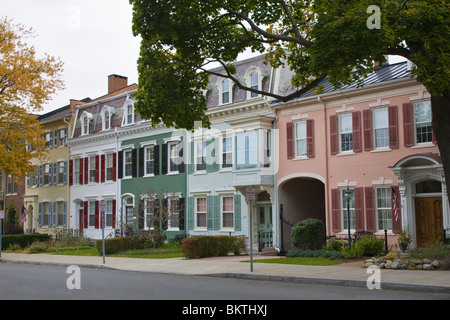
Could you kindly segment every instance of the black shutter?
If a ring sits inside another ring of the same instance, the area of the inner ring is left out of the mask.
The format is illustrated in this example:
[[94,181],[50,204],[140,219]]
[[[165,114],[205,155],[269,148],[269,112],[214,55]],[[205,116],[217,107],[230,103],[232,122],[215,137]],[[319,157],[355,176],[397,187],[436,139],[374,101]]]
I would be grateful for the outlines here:
[[122,179],[123,177],[123,151],[119,151],[118,154],[118,179]]
[[155,145],[154,148],[154,174],[155,176],[160,174],[160,147],[159,145]]
[[139,151],[139,177],[143,177],[145,173],[144,171],[145,163],[145,150],[144,148],[140,148]]
[[168,170],[168,144],[163,144],[162,147],[162,175],[167,174]]
[[179,217],[179,229],[180,231],[184,231],[185,227],[185,198],[180,198],[179,201],[179,210],[180,208]]
[[133,149],[132,152],[132,177],[137,177],[137,149]]

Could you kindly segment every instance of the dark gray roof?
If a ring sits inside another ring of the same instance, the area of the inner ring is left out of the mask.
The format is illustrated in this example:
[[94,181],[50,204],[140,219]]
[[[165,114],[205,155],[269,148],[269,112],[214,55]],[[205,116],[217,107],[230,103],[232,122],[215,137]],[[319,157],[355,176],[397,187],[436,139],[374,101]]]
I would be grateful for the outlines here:
[[[411,71],[408,65],[407,61],[393,64],[386,64],[380,67],[376,67],[374,71],[366,77],[363,81],[363,87],[364,87],[389,81],[406,78],[411,78]],[[359,86],[356,82],[349,85],[344,85],[339,88],[335,88],[329,81],[328,77],[321,81],[320,85],[324,87],[324,92],[321,93],[330,93],[336,91],[341,91],[351,89],[355,89]],[[318,95],[314,92],[308,92],[301,96],[301,98],[309,97]]]

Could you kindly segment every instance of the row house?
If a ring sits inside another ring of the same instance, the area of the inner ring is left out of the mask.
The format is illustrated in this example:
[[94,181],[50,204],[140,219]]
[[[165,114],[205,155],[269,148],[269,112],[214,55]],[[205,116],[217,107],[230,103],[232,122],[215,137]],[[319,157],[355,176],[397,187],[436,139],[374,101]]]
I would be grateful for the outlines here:
[[66,233],[69,229],[68,216],[68,207],[70,199],[68,179],[68,164],[70,152],[67,141],[70,120],[71,118],[70,106],[68,105],[38,117],[38,121],[40,122],[43,129],[47,148],[49,149],[46,161],[42,163],[35,159],[33,164],[35,164],[36,168],[35,172],[28,175],[23,185],[25,190],[25,194],[22,204],[28,212],[23,227],[25,233],[47,233],[56,236]]
[[[285,104],[274,104],[273,108],[277,115],[280,136],[278,182],[279,203],[283,206],[283,216],[286,221],[294,223],[307,218],[318,218],[325,222],[328,236],[346,237],[349,232],[367,231],[381,236],[387,231],[390,248],[395,248],[399,231],[403,228],[408,228],[415,247],[427,246],[435,242],[450,225],[450,214],[442,165],[431,124],[431,104],[429,92],[411,75],[409,61],[376,68],[365,80],[362,89],[354,85],[335,88],[325,79],[321,84],[326,92],[318,95],[310,93],[295,101]],[[285,229],[278,241],[280,246],[290,249],[290,227],[283,222]],[[347,188],[352,193],[349,204],[350,218],[347,217],[347,201],[345,195]],[[396,203],[394,208],[392,200],[395,196]]]

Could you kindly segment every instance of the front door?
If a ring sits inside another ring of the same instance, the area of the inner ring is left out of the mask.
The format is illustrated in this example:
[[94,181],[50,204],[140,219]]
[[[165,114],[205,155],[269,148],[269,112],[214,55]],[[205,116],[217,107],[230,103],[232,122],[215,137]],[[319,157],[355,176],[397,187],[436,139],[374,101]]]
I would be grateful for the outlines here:
[[273,228],[272,215],[272,204],[261,204],[257,206],[258,218],[258,227],[259,249],[261,250],[267,247],[273,247],[273,231],[272,226]]
[[422,197],[415,199],[415,211],[417,246],[420,247],[426,247],[436,242],[439,237],[443,235],[443,222],[442,197]]

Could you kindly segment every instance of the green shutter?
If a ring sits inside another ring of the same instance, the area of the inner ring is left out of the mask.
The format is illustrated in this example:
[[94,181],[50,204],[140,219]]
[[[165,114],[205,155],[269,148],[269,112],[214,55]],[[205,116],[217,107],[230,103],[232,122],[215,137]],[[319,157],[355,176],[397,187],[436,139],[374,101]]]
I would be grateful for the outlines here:
[[188,174],[193,174],[195,170],[194,171],[195,166],[194,157],[194,141],[191,141],[190,144],[190,150],[189,155],[188,155],[190,160],[188,164]]
[[235,231],[241,231],[242,227],[241,226],[241,196],[242,195],[238,194],[234,196],[234,223]]
[[220,196],[214,196],[214,200],[213,207],[214,205],[213,218],[213,225],[214,229],[212,230],[220,230],[220,212],[221,214],[220,205]]
[[214,222],[213,223],[214,211],[214,197],[216,196],[207,196],[207,229],[209,230],[213,230]]
[[194,197],[189,197],[188,200],[188,210],[187,214],[188,222],[188,230],[194,230],[195,215],[194,206]]

